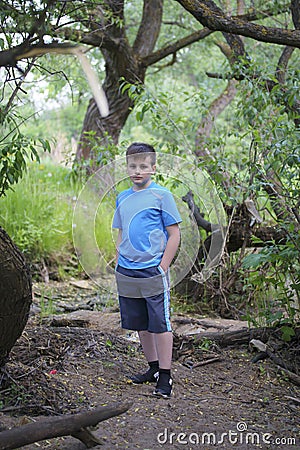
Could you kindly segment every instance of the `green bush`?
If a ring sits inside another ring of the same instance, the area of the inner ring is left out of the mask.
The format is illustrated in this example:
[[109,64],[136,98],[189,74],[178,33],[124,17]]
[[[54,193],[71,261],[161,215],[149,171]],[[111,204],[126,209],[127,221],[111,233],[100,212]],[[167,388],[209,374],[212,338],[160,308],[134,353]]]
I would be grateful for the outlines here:
[[14,191],[8,191],[5,197],[0,199],[0,224],[29,259],[34,261],[43,258],[48,258],[57,253],[69,252],[72,247],[72,211],[78,187],[71,179],[68,168],[57,166],[50,162],[40,163],[29,163],[27,172],[19,183],[15,186]]
[[[75,181],[70,169],[56,164],[50,161],[46,161],[41,164],[35,163],[29,163],[27,172],[19,183],[15,186],[14,191],[8,191],[6,196],[0,199],[0,224],[6,231],[26,256],[30,263],[38,263],[45,260],[58,266],[58,273],[62,274],[62,268],[66,261],[75,260],[75,250],[73,244],[72,226],[73,210],[82,186],[81,182]],[[100,250],[105,256],[108,262],[114,258],[115,247],[111,230],[111,224],[113,209],[111,205],[107,208],[103,204],[99,210],[95,204],[96,217],[95,226],[95,236]]]

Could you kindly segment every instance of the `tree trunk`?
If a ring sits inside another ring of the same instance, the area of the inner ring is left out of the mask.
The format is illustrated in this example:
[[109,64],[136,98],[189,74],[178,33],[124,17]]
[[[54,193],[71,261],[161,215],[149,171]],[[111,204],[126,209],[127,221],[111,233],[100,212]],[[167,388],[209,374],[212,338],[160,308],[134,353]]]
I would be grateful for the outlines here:
[[30,272],[23,255],[12,241],[4,230],[0,226],[0,368],[4,365],[11,349],[21,334],[28,320],[30,306],[32,301],[32,286]]
[[[94,99],[90,100],[84,121],[82,132],[76,156],[77,161],[89,159],[100,162],[102,154],[95,155],[94,148],[101,153],[101,147],[107,147],[110,138],[114,144],[118,143],[119,136],[134,105],[134,101],[130,99],[127,92],[123,93],[120,87],[123,79],[132,84],[143,84],[147,67],[143,62],[143,58],[152,52],[158,38],[162,20],[163,0],[144,0],[143,16],[134,43],[130,45],[126,33],[126,27],[120,27],[114,20],[103,31],[105,40],[98,42],[105,61],[106,75],[103,87],[108,101],[110,114],[105,118],[101,117]],[[124,22],[124,1],[108,2],[110,10],[118,20]],[[95,140],[91,145],[90,135]]]
[[[103,86],[109,105],[109,114],[106,118],[101,117],[97,106],[93,97],[90,101],[86,113],[80,140],[76,156],[77,161],[89,159],[96,161],[102,155],[95,155],[93,148],[99,149],[100,146],[107,146],[110,138],[114,144],[117,144],[120,133],[131,111],[133,103],[126,93],[122,93],[120,86],[120,79],[125,78],[128,82],[136,83],[139,78],[142,82],[145,74],[139,73],[137,62],[130,53],[129,47],[123,49],[123,52],[118,48],[109,52],[102,50],[106,60],[106,77]],[[94,140],[92,143],[90,137]]]

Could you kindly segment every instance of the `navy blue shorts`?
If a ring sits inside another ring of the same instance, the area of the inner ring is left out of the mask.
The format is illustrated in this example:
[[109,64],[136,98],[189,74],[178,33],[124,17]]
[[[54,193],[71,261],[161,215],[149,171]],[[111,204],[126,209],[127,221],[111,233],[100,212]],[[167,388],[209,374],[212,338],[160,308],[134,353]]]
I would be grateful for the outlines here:
[[161,333],[171,331],[170,314],[170,300],[169,277],[160,266],[153,267],[142,269],[130,269],[124,268],[118,265],[116,269],[116,279],[118,289],[122,328],[138,331],[146,330],[153,333]]

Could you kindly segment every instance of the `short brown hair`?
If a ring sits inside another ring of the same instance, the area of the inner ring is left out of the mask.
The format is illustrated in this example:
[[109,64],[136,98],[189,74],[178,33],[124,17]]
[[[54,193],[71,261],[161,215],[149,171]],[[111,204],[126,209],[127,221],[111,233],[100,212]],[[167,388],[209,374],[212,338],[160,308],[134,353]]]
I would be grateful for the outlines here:
[[128,156],[131,155],[142,154],[144,153],[146,157],[148,154],[151,158],[151,164],[154,165],[156,164],[156,153],[154,147],[149,144],[136,142],[130,145],[127,149],[126,154],[126,158],[128,162]]

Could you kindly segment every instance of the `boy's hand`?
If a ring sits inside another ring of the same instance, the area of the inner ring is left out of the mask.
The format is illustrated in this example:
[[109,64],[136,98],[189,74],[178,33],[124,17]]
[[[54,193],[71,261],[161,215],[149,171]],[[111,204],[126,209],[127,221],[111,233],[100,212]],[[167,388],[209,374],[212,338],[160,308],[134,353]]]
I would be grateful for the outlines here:
[[168,269],[168,267],[166,267],[161,264],[158,266],[160,266],[162,270],[166,273]]

